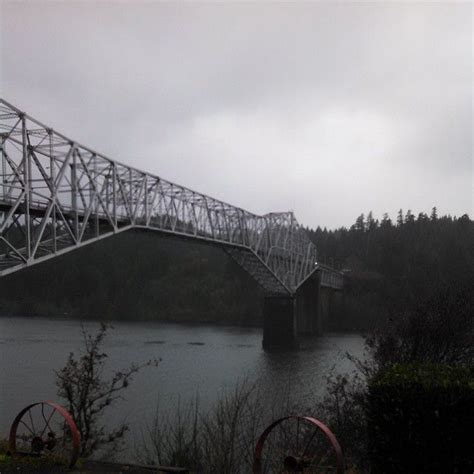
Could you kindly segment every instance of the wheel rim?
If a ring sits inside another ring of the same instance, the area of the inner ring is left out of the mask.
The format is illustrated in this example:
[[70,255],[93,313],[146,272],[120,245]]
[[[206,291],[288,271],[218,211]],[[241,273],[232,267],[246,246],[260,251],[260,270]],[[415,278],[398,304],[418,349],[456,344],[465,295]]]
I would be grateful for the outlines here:
[[294,416],[279,418],[265,429],[258,440],[255,448],[253,472],[257,474],[289,473],[298,472],[318,474],[343,474],[343,460],[342,451],[338,442],[331,430],[323,423],[315,418]]
[[66,409],[53,402],[45,401],[29,405],[18,413],[10,429],[9,448],[13,456],[50,456],[56,461],[65,463],[70,467],[74,466],[79,454],[80,436],[72,417]]

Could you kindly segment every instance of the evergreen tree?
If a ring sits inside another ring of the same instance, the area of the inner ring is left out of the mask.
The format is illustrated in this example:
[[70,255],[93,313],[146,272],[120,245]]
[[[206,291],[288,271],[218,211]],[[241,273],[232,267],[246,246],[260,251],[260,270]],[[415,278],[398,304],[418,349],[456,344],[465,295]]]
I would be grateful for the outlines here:
[[403,211],[401,208],[398,213],[397,220],[397,227],[401,227],[404,223]]
[[374,219],[372,211],[370,211],[367,216],[366,225],[366,229],[369,231],[371,231],[378,227],[378,221],[377,221]]
[[365,231],[366,228],[365,217],[363,213],[358,217],[357,217],[356,221],[353,227],[356,231],[362,232]]
[[380,226],[384,228],[390,227],[392,226],[392,222],[388,214],[389,213],[384,213],[382,219],[381,224]]
[[408,210],[405,217],[405,223],[409,224],[413,224],[415,222],[415,218],[411,211],[412,210]]

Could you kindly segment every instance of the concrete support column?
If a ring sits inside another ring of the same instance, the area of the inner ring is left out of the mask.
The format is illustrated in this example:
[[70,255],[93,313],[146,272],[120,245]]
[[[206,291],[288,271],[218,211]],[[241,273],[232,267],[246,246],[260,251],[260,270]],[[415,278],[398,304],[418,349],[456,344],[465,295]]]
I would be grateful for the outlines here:
[[320,273],[317,272],[307,280],[298,290],[296,294],[297,333],[301,335],[321,335],[323,331],[323,327],[321,315],[321,298],[320,277]]
[[263,348],[266,350],[290,349],[296,347],[296,302],[294,297],[288,296],[267,296],[264,301],[263,314]]
[[320,300],[319,307],[321,326],[322,328],[327,327],[328,322],[331,308],[332,304],[331,303],[332,290],[325,288],[321,288],[320,293]]

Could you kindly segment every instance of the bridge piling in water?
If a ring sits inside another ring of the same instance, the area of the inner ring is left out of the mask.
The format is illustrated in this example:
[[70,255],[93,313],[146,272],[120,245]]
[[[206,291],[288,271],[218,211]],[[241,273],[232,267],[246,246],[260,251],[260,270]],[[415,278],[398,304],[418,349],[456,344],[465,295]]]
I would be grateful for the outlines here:
[[289,349],[295,348],[297,340],[296,311],[296,298],[293,296],[275,295],[265,296],[263,312],[263,348],[266,350]]
[[321,285],[321,275],[318,270],[300,286],[296,293],[296,309],[297,331],[297,335],[321,335],[323,331],[321,308],[321,298],[322,294]]
[[299,287],[293,296],[266,296],[264,304],[263,345],[264,350],[283,350],[297,347],[298,336],[319,336],[323,334],[325,326],[329,318],[335,314],[340,306],[340,289],[331,288],[324,284],[322,271],[316,271]]

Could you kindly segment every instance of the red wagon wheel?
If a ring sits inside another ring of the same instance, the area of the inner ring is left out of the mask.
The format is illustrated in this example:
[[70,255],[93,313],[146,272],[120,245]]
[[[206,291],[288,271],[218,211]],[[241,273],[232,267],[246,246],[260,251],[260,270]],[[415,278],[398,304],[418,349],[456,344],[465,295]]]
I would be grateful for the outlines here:
[[343,474],[343,460],[342,451],[338,442],[334,435],[327,426],[315,418],[295,416],[289,416],[278,419],[264,430],[257,442],[254,455],[253,474],[275,474],[299,472],[317,474],[330,473]]
[[54,402],[45,401],[29,405],[19,412],[11,426],[9,440],[9,449],[13,456],[50,456],[59,461],[65,462],[70,468],[74,465],[79,455],[80,435],[73,418],[67,410]]

